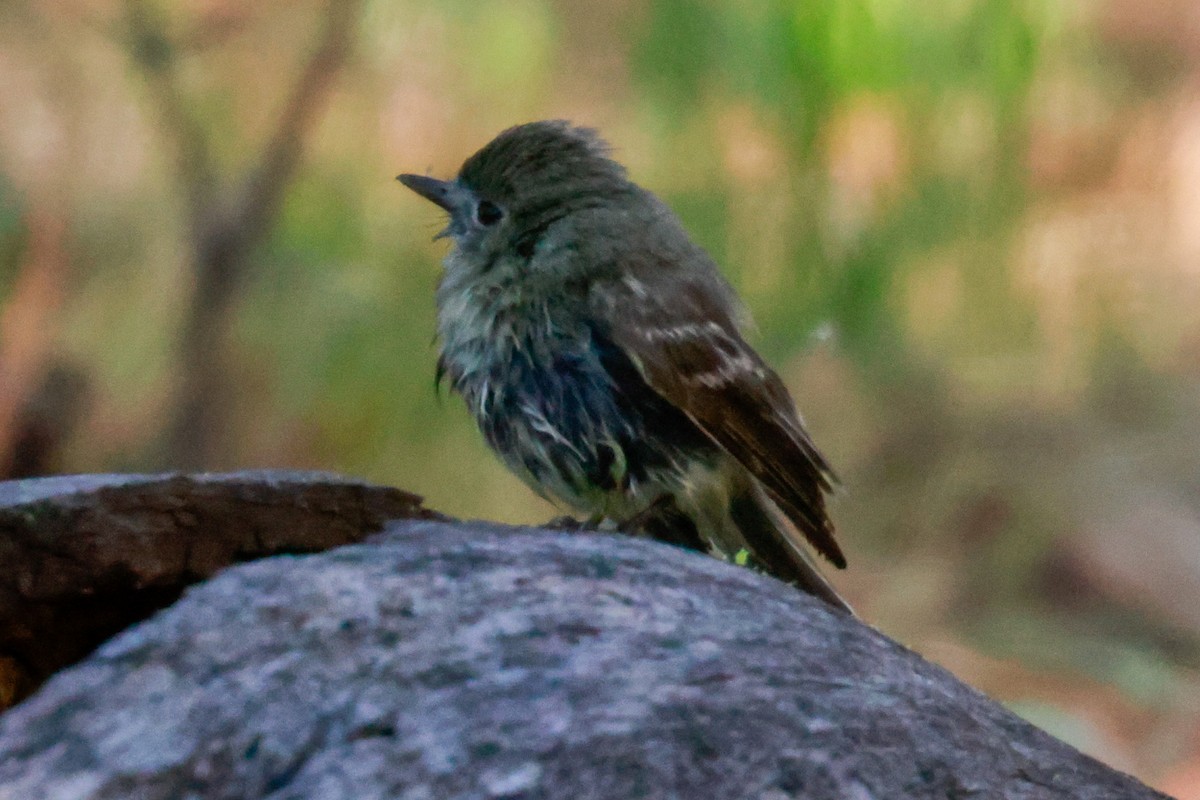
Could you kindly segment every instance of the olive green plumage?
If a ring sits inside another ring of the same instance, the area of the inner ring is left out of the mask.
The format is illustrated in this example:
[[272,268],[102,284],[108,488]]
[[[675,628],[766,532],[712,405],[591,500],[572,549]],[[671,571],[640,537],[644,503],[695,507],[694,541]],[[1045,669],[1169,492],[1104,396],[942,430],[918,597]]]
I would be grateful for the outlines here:
[[752,563],[840,607],[848,608],[807,556],[805,541],[837,567],[846,565],[825,506],[833,474],[807,433],[781,380],[740,334],[744,311],[708,255],[689,239],[677,217],[656,196],[631,182],[594,132],[552,120],[510,128],[468,159],[453,182],[402,174],[402,183],[449,212],[449,225],[440,235],[453,239],[438,292],[439,380],[444,375],[466,402],[488,442],[510,469],[540,494],[623,528],[706,549],[733,560],[744,550]]

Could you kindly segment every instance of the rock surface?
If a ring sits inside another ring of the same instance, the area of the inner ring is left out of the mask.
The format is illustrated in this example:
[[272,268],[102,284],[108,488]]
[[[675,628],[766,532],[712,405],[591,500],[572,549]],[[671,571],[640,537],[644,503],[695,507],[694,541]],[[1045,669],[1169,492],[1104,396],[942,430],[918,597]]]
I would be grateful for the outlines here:
[[667,545],[604,534],[567,534],[496,526],[415,520],[392,523],[372,540],[316,555],[274,557],[235,567],[188,591],[177,604],[115,637],[87,659],[53,677],[38,693],[0,717],[0,800],[36,798],[284,798],[441,800],[445,798],[752,798],[759,800],[903,798],[1146,798],[1162,796],[1050,737],[863,624],[773,579]]

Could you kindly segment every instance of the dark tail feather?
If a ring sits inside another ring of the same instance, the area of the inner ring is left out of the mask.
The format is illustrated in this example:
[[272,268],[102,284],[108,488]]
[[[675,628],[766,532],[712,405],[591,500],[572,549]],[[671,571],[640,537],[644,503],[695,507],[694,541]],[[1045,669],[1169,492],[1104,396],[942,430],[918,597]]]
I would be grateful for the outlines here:
[[787,524],[759,487],[755,485],[731,499],[730,514],[751,552],[752,563],[778,578],[796,585],[801,589],[852,615],[854,611],[820,572],[811,558],[798,541],[798,537],[786,528]]

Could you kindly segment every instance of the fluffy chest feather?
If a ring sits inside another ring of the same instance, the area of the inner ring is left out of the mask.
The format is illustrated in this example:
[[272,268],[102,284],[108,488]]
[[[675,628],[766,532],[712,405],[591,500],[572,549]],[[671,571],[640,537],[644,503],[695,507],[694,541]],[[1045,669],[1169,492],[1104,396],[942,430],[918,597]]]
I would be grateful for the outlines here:
[[622,517],[636,513],[681,479],[686,462],[709,451],[709,442],[680,411],[669,405],[644,383],[633,364],[604,336],[603,325],[589,319],[566,298],[536,300],[507,294],[499,288],[439,292],[439,332],[442,344],[440,364],[456,392],[462,396],[488,442],[510,468],[539,493],[591,513]]

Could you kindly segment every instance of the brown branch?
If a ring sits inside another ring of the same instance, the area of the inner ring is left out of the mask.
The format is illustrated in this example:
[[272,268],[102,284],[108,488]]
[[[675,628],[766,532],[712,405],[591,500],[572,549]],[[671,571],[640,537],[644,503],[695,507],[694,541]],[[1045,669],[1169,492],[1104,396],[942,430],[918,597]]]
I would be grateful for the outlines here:
[[[59,144],[44,150],[22,188],[24,205],[22,223],[25,236],[19,264],[0,312],[0,477],[10,477],[15,469],[43,467],[55,461],[74,420],[37,416],[49,395],[58,396],[61,359],[56,355],[60,312],[73,291],[72,225],[75,201],[71,190],[84,155],[84,137],[82,68],[69,42],[57,30],[51,9],[17,8],[23,16],[19,48],[33,56],[37,76],[32,90],[53,113],[49,121]],[[36,438],[37,464],[27,458]],[[76,371],[77,383],[87,383],[87,375]],[[69,404],[74,412],[81,407]]]
[[243,278],[247,257],[267,232],[278,211],[279,204],[299,162],[306,133],[310,128],[351,48],[354,25],[361,3],[357,0],[332,0],[319,44],[298,78],[280,115],[278,125],[264,147],[257,165],[250,169],[241,186],[224,205],[214,204],[193,226],[197,233],[197,286],[185,337],[200,337],[206,353],[212,343],[203,331],[192,329],[210,327],[214,317],[222,315]]
[[26,225],[29,235],[26,255],[8,299],[0,313],[0,471],[11,462],[19,435],[19,419],[28,400],[42,381],[47,362],[52,350],[51,334],[55,329],[57,315],[64,299],[69,262],[65,246],[67,221],[59,212],[37,207],[26,213]]
[[176,467],[213,466],[217,432],[223,430],[228,400],[222,342],[231,306],[249,271],[251,253],[269,231],[302,154],[305,137],[327,99],[334,80],[350,51],[361,0],[330,0],[326,8],[323,31],[280,112],[279,121],[246,177],[225,183],[237,189],[221,193],[210,135],[189,110],[182,93],[176,65],[177,46],[169,38],[162,19],[142,0],[126,0],[131,53],[153,89],[164,128],[174,147],[178,178],[188,202],[194,290],[182,328],[180,350],[183,379],[165,443],[165,461]]
[[302,153],[305,133],[310,129],[351,49],[355,24],[361,4],[360,0],[332,0],[320,42],[293,88],[280,116],[280,120],[263,153],[259,163],[251,172],[244,185],[233,218],[241,220],[248,239],[252,241],[262,234],[267,224],[275,215],[285,187],[293,174]]
[[216,169],[211,140],[197,117],[191,112],[180,87],[177,60],[177,49],[170,39],[161,13],[144,0],[125,0],[126,47],[133,62],[141,70],[152,93],[166,140],[171,149],[178,185],[188,204],[190,224],[194,234],[199,230],[200,221],[208,217],[216,190]]

